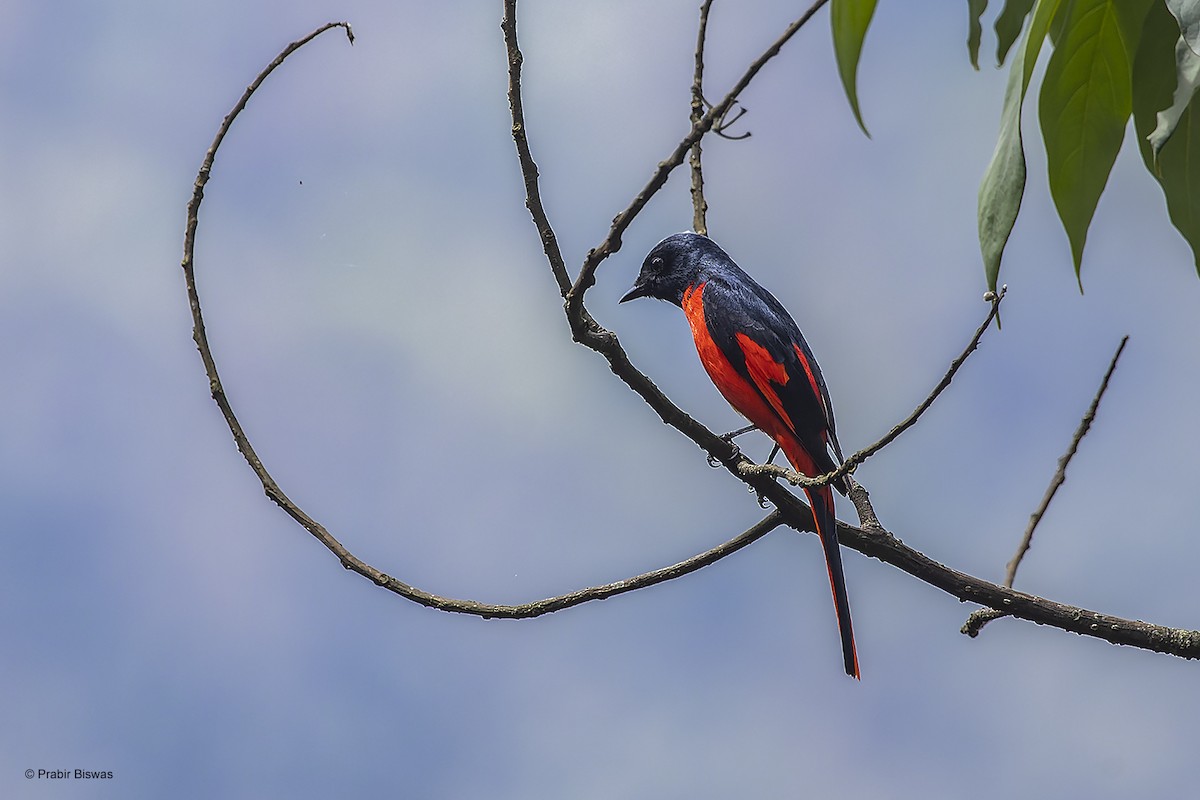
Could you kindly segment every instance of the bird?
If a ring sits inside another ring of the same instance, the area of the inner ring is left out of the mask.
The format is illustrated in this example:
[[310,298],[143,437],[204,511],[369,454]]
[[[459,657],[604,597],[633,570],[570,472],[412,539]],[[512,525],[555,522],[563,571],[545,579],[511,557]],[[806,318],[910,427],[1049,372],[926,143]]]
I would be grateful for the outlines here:
[[[780,302],[737,265],[719,245],[705,235],[685,231],[664,238],[646,255],[634,285],[618,302],[622,303],[642,297],[659,299],[681,307],[689,324],[701,363],[723,398],[753,425],[775,441],[795,470],[811,478],[835,470],[842,460],[829,393],[818,363],[795,321]],[[842,477],[823,487],[805,488],[826,562],[847,675],[861,679],[846,586],[836,528],[832,486],[845,495],[847,484]]]

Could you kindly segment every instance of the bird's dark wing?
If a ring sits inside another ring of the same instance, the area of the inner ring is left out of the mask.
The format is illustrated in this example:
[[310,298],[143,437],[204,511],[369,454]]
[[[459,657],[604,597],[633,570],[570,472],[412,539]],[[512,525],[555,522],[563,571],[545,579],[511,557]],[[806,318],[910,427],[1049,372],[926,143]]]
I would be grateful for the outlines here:
[[[798,441],[812,461],[817,474],[835,469],[836,462],[829,452],[830,437],[833,432],[833,416],[827,390],[817,362],[795,322],[778,301],[743,273],[734,279],[712,278],[705,284],[703,294],[706,322],[710,336],[735,371],[754,387],[778,420]],[[771,436],[772,431],[750,418]]]

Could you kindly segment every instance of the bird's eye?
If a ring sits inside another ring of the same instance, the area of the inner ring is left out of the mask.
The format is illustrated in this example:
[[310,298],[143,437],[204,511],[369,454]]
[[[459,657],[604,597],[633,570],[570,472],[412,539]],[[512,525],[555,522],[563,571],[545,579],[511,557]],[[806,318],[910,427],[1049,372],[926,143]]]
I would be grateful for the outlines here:
[[664,263],[662,257],[653,257],[651,260],[651,266],[657,267],[661,267]]

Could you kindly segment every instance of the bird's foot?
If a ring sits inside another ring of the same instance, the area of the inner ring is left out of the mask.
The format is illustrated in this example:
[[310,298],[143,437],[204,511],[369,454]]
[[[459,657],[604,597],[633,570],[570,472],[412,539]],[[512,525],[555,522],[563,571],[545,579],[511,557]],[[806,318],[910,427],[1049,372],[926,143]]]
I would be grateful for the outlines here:
[[757,429],[756,425],[752,424],[722,435],[719,438],[732,444],[734,439],[739,436],[746,433]]
[[[757,429],[756,425],[749,425],[728,433],[718,436],[721,440],[731,445],[732,449],[732,458],[738,458],[742,453],[740,447],[733,441],[736,437],[746,433]],[[714,468],[718,468],[722,466],[722,460],[712,455],[708,455],[708,461],[709,465]]]

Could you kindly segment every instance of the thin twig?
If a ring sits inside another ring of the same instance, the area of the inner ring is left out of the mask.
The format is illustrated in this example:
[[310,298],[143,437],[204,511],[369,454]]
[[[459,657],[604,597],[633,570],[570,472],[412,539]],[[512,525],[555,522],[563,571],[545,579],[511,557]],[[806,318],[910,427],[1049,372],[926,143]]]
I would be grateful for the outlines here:
[[1032,515],[1013,559],[1007,564],[1004,585],[1010,587],[1014,584],[1016,573],[1025,554],[1030,548],[1034,531],[1054,497],[1059,487],[1064,483],[1066,470],[1076,453],[1081,441],[1090,429],[1102,398],[1107,390],[1111,378],[1128,340],[1127,334],[1122,339],[1101,382],[1098,390],[1074,434],[1066,453],[1058,460],[1058,467],[1039,506]]
[[[701,6],[695,56],[694,77],[691,92],[690,118],[693,129],[698,125],[704,114],[705,104],[703,93],[704,54],[708,17],[713,0],[704,0]],[[691,170],[691,192],[694,213],[693,222],[693,229],[696,233],[707,235],[706,215],[707,203],[704,194],[702,167],[702,153],[701,140],[697,139],[692,146],[689,162]]]
[[508,61],[508,96],[512,121],[512,135],[517,151],[526,191],[526,205],[532,216],[553,275],[559,287],[561,295],[565,298],[571,287],[571,283],[557,239],[541,200],[538,180],[539,172],[531,153],[526,130],[521,89],[522,53],[516,45],[517,35],[516,0],[506,0],[501,25],[507,47]]
[[[1098,390],[1075,432],[1067,450],[1058,460],[1058,466],[1037,509],[1032,514],[1013,558],[1008,562],[1003,586],[1011,588],[1015,581],[1016,573],[1026,553],[1030,549],[1034,532],[1047,510],[1059,488],[1065,481],[1067,467],[1075,455],[1082,440],[1090,430],[1100,403],[1128,340],[1127,334],[1121,340],[1102,379]],[[994,610],[987,609],[973,613],[964,624],[962,631],[973,638],[989,621],[1004,615]]]
[[977,348],[985,332],[998,314],[1000,306],[1008,288],[1003,285],[998,292],[989,292],[986,298],[991,304],[990,311],[975,333],[965,349],[952,362],[947,372],[930,394],[911,414],[875,443],[851,455],[839,470],[831,474],[835,477],[852,470],[896,439],[902,433],[913,426],[938,397],[950,384],[958,371],[969,357]]
[[224,119],[215,137],[206,154],[194,185],[193,195],[187,209],[187,226],[185,232],[185,241],[183,267],[186,273],[189,269],[197,225],[196,216],[203,197],[203,189],[209,179],[216,153],[234,120],[245,107],[250,98],[268,76],[292,53],[326,31],[336,27],[343,27],[350,43],[354,43],[354,35],[348,22],[330,22],[318,28],[306,36],[287,45],[280,53],[256,78],[248,87],[230,112]]
[[752,133],[748,131],[735,135],[725,132],[731,127],[749,111],[744,105],[736,109],[736,112],[732,118],[728,118],[729,113],[733,110],[732,107],[726,111],[714,126],[713,132],[720,137],[732,141],[740,141],[751,137]]
[[423,605],[443,611],[468,614],[490,619],[525,619],[538,617],[592,601],[605,599],[679,578],[712,564],[750,545],[782,524],[782,515],[773,511],[753,526],[737,536],[711,549],[674,564],[622,580],[528,603],[515,605],[482,603],[477,601],[446,598],[417,589],[362,563],[363,569],[351,568],[392,592]]

